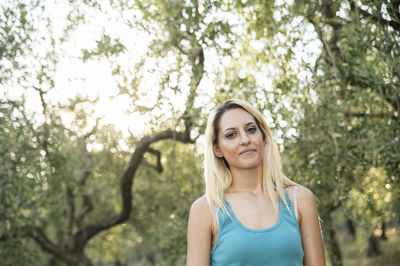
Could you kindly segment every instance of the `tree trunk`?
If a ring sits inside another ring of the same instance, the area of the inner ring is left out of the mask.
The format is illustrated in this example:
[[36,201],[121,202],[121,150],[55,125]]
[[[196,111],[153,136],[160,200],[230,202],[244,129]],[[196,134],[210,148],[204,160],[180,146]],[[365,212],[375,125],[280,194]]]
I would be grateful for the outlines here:
[[124,264],[122,262],[117,259],[116,259],[114,263],[115,266],[121,266]]
[[80,253],[72,253],[67,255],[68,261],[65,261],[66,265],[71,266],[92,266],[92,264],[91,262],[85,255],[82,250],[82,252]]
[[153,252],[149,254],[146,256],[147,261],[149,262],[151,266],[155,266],[156,264],[155,254]]
[[368,239],[367,256],[376,256],[382,254],[379,241],[377,237],[372,233],[369,237]]
[[332,266],[343,266],[341,251],[340,252],[339,246],[334,228],[333,223],[331,216],[331,214],[327,213],[329,214],[326,214],[323,220],[324,228],[324,232],[326,237],[329,256],[331,263]]
[[65,264],[60,259],[55,256],[52,256],[49,260],[48,265],[55,266],[65,266]]
[[386,224],[387,223],[383,222],[381,228],[382,232],[381,233],[380,239],[384,241],[386,241],[388,239],[386,233]]
[[354,240],[356,236],[356,229],[353,221],[351,220],[353,219],[347,218],[346,220],[346,224],[349,232],[350,234],[353,238]]

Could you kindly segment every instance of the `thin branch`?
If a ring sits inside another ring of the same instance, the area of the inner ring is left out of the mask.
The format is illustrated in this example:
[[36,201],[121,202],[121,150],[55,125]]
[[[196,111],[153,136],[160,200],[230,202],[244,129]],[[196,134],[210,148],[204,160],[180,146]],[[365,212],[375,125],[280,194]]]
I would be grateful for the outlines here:
[[353,1],[351,2],[353,2],[351,6],[351,7],[359,12],[363,17],[371,19],[375,22],[380,24],[384,26],[389,25],[394,29],[399,31],[400,29],[400,23],[397,22],[393,20],[387,20],[382,17],[383,16],[378,16],[370,13],[367,11],[362,9],[358,6],[355,5]]
[[[86,215],[87,214],[93,210],[93,205],[90,196],[85,192],[83,188],[86,182],[87,178],[91,175],[92,171],[92,158],[88,151],[86,143],[85,138],[80,137],[78,140],[84,155],[85,163],[85,169],[79,181],[78,182],[78,189],[82,196],[83,202],[82,206],[76,218],[75,224],[80,228],[81,228],[83,219]],[[93,129],[92,132],[94,132]]]
[[93,210],[93,205],[91,200],[87,193],[85,193],[82,195],[83,203],[82,207],[80,210],[76,218],[75,223],[76,224],[78,228],[82,228],[83,220],[86,214]]
[[[336,62],[335,56],[332,51],[331,47],[332,43],[331,41],[326,41],[323,35],[322,29],[321,29],[316,21],[310,16],[309,15],[308,19],[313,26],[319,37],[324,47],[328,54],[330,59],[330,63],[332,64],[335,76],[335,82],[338,80],[339,76],[338,70]],[[338,49],[335,51],[339,51]]]
[[51,164],[51,162],[50,155],[48,149],[48,134],[49,136],[47,120],[48,118],[47,105],[44,99],[44,96],[45,92],[39,88],[35,87],[32,88],[38,91],[42,106],[43,110],[43,114],[45,118],[44,123],[44,137],[41,141],[39,137],[39,141],[42,147],[45,152],[45,155]]
[[47,119],[47,105],[44,99],[44,95],[47,93],[45,92],[41,89],[36,87],[32,87],[37,91],[38,91],[42,106],[43,110],[43,113],[46,119]]
[[80,146],[83,153],[84,158],[85,162],[85,169],[81,177],[78,182],[79,189],[80,188],[84,186],[87,179],[90,175],[92,172],[92,158],[88,151],[85,139],[81,137],[78,138],[79,146]]
[[95,124],[92,129],[81,138],[86,139],[92,135],[97,131],[99,122],[104,116],[96,118],[96,120]]
[[72,189],[68,186],[66,186],[67,201],[69,206],[70,211],[69,215],[68,230],[68,236],[70,236],[72,235],[73,227],[75,219],[75,201]]
[[87,148],[86,139],[88,138],[96,132],[98,128],[98,124],[101,118],[97,118],[94,127],[87,133],[81,137],[78,137],[78,141],[84,156],[85,164],[85,169],[81,177],[78,182],[78,189],[82,195],[83,203],[81,208],[74,222],[79,228],[81,228],[83,220],[87,213],[91,212],[93,209],[93,205],[90,197],[83,189],[84,186],[88,177],[91,176],[93,163],[92,162],[92,158]]
[[390,116],[393,118],[391,119],[395,119],[397,118],[393,115],[386,113],[369,113],[371,114],[364,113],[360,113],[349,112],[345,113],[345,115],[347,118],[352,117],[372,118],[386,118]]

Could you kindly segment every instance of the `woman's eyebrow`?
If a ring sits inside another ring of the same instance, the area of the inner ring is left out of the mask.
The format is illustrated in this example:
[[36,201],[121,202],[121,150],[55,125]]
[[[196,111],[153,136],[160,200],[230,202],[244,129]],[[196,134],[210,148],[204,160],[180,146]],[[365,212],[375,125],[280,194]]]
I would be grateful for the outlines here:
[[[257,124],[253,121],[246,123],[245,127],[246,127],[252,124]],[[224,130],[224,132],[227,131],[237,129],[234,127],[230,127],[232,128],[228,128]]]

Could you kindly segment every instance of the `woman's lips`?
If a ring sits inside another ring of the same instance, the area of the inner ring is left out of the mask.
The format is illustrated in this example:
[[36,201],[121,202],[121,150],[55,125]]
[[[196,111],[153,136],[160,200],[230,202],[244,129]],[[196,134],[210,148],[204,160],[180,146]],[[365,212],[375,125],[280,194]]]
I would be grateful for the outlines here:
[[241,154],[239,155],[248,154],[252,152],[254,152],[257,150],[253,149],[247,149],[245,150],[239,153]]

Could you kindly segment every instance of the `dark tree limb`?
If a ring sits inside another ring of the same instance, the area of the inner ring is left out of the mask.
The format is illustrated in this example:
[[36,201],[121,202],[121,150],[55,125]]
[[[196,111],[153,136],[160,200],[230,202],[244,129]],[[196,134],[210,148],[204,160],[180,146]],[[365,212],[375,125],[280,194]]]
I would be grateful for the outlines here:
[[[351,1],[351,7],[354,11],[355,10],[365,18],[371,19],[371,20],[384,26],[390,25],[392,28],[398,31],[400,30],[400,23],[397,22],[393,20],[388,20],[384,19],[381,15],[379,16],[372,14],[367,11],[362,9],[354,4],[354,1]],[[394,18],[393,15],[392,18]]]
[[74,249],[78,250],[82,249],[88,240],[98,233],[111,227],[124,222],[129,218],[132,205],[132,183],[137,170],[142,161],[144,153],[148,150],[151,144],[161,140],[172,139],[174,134],[176,134],[176,140],[184,143],[194,143],[194,141],[187,136],[191,135],[186,132],[175,132],[171,130],[166,130],[155,135],[143,137],[139,142],[132,156],[129,164],[121,178],[120,186],[122,197],[122,209],[120,213],[111,217],[105,218],[96,223],[88,225],[78,231],[74,236]]
[[39,245],[42,249],[48,252],[65,261],[69,261],[69,260],[62,248],[62,247],[58,246],[47,237],[42,228],[36,226],[36,227],[25,228],[28,230],[28,235],[30,235]]
[[386,2],[388,12],[392,20],[400,21],[400,1],[398,0],[391,0],[389,4],[386,0],[385,2]]
[[66,186],[67,200],[69,207],[70,212],[69,212],[68,231],[68,236],[71,236],[72,234],[73,228],[75,221],[75,202],[74,195],[72,189],[68,186]]
[[149,167],[155,170],[159,173],[160,173],[164,170],[163,169],[161,162],[161,152],[152,148],[149,147],[147,150],[147,152],[151,153],[157,156],[157,161],[156,165],[149,163],[144,157],[142,160],[141,164],[145,166]]
[[187,98],[185,111],[180,119],[183,119],[185,127],[186,138],[190,140],[190,130],[194,125],[194,120],[193,122],[194,117],[192,115],[194,102],[196,98],[197,94],[197,88],[200,84],[201,78],[204,74],[204,51],[200,44],[194,51],[191,59],[192,65],[192,71],[193,73],[190,84],[190,92]]

